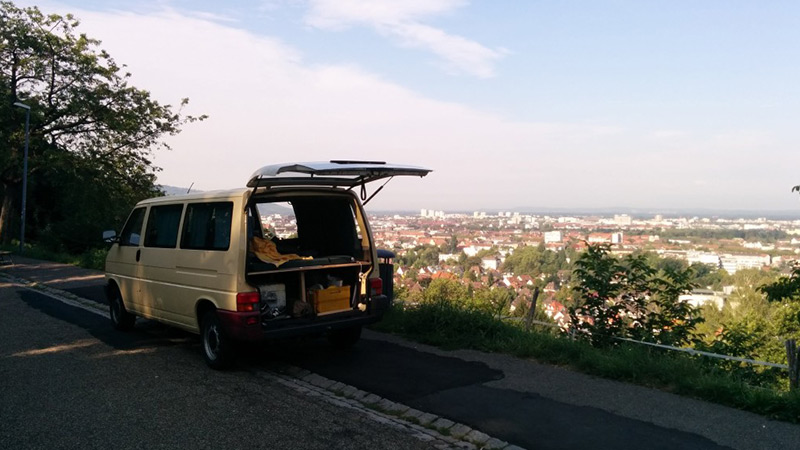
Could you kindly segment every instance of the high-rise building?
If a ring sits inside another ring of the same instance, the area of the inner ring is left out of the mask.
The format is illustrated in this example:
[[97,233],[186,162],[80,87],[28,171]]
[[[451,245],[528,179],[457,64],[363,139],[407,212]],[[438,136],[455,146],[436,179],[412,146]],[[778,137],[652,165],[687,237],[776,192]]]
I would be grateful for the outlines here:
[[618,215],[614,215],[614,222],[618,225],[624,226],[631,225],[632,223],[632,219],[629,215],[625,214],[622,214]]

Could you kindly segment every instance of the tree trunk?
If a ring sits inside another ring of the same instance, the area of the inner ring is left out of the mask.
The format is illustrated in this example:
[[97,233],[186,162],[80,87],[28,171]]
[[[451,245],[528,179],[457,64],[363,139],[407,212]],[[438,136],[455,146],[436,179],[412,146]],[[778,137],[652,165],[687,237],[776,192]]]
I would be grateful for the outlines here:
[[19,210],[19,206],[21,194],[21,183],[4,183],[2,202],[0,213],[0,242],[4,245],[10,244],[12,238],[16,237],[19,238],[19,227],[20,223]]

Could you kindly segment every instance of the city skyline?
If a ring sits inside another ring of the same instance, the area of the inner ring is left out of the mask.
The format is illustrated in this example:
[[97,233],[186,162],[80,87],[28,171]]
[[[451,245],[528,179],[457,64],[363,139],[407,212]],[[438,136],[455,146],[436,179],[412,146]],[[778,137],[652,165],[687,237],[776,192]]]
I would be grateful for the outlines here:
[[271,163],[345,158],[389,161],[430,167],[435,171],[424,179],[395,179],[370,205],[377,210],[414,210],[424,206],[439,210],[522,209],[595,209],[800,211],[800,197],[790,189],[800,182],[796,152],[800,64],[794,56],[800,32],[792,23],[800,5],[785,1],[765,5],[723,1],[652,4],[608,2],[505,3],[434,0],[423,2],[302,1],[216,2],[155,1],[147,2],[68,0],[61,2],[16,2],[40,7],[44,13],[74,13],[82,24],[79,30],[100,40],[117,62],[128,66],[135,86],[149,90],[159,102],[178,104],[183,96],[191,98],[186,113],[210,115],[206,122],[187,125],[182,134],[168,140],[174,151],[155,154],[159,183],[209,190],[242,186],[255,169]]

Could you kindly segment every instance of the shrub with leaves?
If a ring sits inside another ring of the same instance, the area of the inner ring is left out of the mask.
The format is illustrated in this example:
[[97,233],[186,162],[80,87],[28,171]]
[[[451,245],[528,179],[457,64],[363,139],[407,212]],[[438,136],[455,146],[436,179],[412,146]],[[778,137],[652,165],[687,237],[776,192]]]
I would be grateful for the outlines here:
[[767,299],[771,301],[780,301],[786,299],[792,299],[796,300],[800,298],[800,264],[796,262],[792,265],[792,270],[790,276],[781,278],[774,282],[761,286],[759,290],[767,295]]
[[671,345],[684,345],[692,339],[695,326],[702,321],[696,309],[691,305],[678,299],[680,295],[692,291],[692,269],[669,268],[659,271],[649,264],[644,255],[628,255],[621,261],[610,253],[610,244],[589,245],[576,262],[574,273],[577,283],[573,288],[576,304],[568,308],[571,326],[567,331],[589,341],[596,346],[608,346],[617,342],[615,338],[629,338]]

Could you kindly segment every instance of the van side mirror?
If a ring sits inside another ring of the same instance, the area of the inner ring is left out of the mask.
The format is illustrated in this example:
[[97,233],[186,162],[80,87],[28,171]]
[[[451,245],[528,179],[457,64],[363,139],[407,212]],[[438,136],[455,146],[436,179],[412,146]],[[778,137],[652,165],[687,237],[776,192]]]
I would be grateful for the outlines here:
[[120,242],[119,241],[119,237],[114,230],[103,231],[102,235],[104,242],[111,244]]

